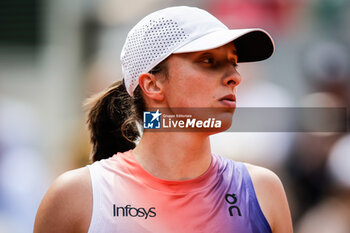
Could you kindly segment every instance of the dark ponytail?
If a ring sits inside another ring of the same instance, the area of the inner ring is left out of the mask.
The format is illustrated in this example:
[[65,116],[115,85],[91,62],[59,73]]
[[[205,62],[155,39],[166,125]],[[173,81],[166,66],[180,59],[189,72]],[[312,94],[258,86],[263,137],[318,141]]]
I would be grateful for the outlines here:
[[110,157],[119,152],[124,152],[134,148],[136,146],[134,141],[140,137],[140,133],[137,127],[137,122],[141,121],[142,112],[144,111],[144,102],[141,95],[141,90],[138,86],[134,92],[134,99],[127,93],[125,85],[122,81],[117,81],[110,86],[107,90],[96,95],[88,99],[85,105],[90,107],[87,123],[91,136],[90,136],[93,146],[91,154],[91,159],[93,162]]
[[[135,148],[135,141],[141,136],[136,123],[142,124],[142,119],[143,113],[146,109],[144,100],[143,100],[141,87],[137,86],[132,97],[128,94],[125,85],[123,81],[117,81],[111,85],[108,89],[88,99],[85,104],[86,107],[90,108],[87,122],[90,133],[90,138],[93,145],[91,156],[92,162],[111,157],[118,152],[124,152]],[[159,77],[168,78],[167,58],[148,72]]]

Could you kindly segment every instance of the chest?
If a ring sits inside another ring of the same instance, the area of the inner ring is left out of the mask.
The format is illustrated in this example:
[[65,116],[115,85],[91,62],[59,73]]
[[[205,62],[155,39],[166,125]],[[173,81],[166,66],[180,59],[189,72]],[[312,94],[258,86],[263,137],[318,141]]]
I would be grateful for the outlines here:
[[106,224],[113,226],[121,232],[181,232],[185,233],[190,232],[218,232],[223,233],[228,232],[232,232],[232,229],[238,229],[240,233],[249,232],[249,210],[246,199],[247,195],[243,192],[229,185],[223,186],[215,186],[198,192],[188,193],[167,193],[136,185],[119,191],[113,195],[105,196],[102,209],[108,209],[109,216],[106,220]]

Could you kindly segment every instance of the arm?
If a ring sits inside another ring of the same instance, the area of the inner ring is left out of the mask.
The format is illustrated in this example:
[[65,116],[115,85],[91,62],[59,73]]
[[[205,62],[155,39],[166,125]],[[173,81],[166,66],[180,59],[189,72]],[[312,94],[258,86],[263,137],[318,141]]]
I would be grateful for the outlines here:
[[283,186],[280,180],[277,175],[268,169],[248,164],[246,165],[251,176],[256,194],[261,208],[271,227],[273,233],[292,233],[293,231],[291,217],[287,199]]
[[90,176],[88,168],[84,167],[76,170],[69,171],[63,174],[56,179],[44,197],[39,207],[36,217],[34,227],[34,233],[43,233],[49,232],[54,233],[63,232],[67,233],[74,232],[76,233],[81,232],[87,232],[89,227],[92,210],[92,192]]

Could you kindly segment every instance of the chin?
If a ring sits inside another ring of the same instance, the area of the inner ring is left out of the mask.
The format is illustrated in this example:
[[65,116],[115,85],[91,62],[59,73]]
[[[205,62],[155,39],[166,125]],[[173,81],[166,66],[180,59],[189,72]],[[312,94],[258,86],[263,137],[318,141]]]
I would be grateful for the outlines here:
[[228,130],[231,126],[232,125],[233,111],[232,113],[230,112],[226,112],[228,113],[223,113],[218,116],[218,120],[219,118],[222,122],[221,132]]
[[214,112],[216,113],[212,115],[211,119],[215,119],[215,122],[221,121],[221,125],[218,129],[214,127],[207,131],[211,132],[210,133],[210,135],[226,131],[227,130],[231,127],[232,124],[233,114],[234,111],[226,111],[222,112]]

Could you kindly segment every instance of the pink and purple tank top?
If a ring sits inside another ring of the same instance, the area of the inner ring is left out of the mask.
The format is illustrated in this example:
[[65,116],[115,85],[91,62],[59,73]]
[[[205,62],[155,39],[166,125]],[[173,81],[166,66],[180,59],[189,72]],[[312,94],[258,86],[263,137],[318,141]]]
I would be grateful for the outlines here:
[[214,154],[212,156],[212,162],[209,169],[202,175],[194,179],[182,181],[170,181],[157,178],[146,171],[138,164],[131,151],[119,153],[110,158],[99,161],[88,166],[91,176],[93,195],[93,213],[88,233],[198,233],[271,233],[270,227],[260,208],[249,173],[244,164],[230,160]]

